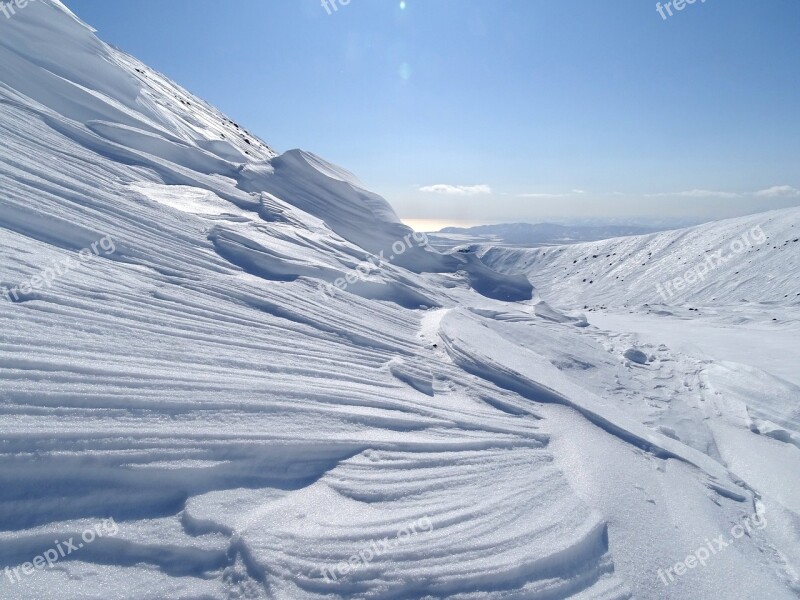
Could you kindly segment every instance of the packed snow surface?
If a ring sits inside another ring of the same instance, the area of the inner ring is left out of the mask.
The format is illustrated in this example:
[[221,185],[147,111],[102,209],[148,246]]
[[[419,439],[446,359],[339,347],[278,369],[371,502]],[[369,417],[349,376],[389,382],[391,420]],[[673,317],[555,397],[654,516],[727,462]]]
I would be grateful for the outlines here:
[[[799,210],[789,210],[662,234],[535,250],[473,246],[440,253],[400,222],[389,205],[348,172],[306,151],[276,152],[240,125],[133,58],[105,44],[57,0],[36,0],[0,24],[0,599],[456,599],[797,598],[800,591],[800,413],[797,406]],[[692,284],[674,282],[719,247],[731,256]],[[735,253],[729,243],[745,234],[750,242]],[[676,293],[662,297],[655,286],[668,281]]]

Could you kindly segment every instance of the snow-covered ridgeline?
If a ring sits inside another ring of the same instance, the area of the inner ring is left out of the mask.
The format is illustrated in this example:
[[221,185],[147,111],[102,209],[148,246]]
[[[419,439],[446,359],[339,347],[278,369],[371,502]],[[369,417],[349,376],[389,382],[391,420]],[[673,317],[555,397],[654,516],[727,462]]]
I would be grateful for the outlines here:
[[575,306],[603,304],[616,307],[651,304],[718,306],[754,302],[777,306],[800,306],[800,290],[797,285],[797,274],[800,269],[800,208],[789,208],[766,213],[730,219],[679,230],[548,248],[526,249],[495,247],[482,248],[477,252],[488,266],[504,271],[526,273],[548,301],[556,305]]

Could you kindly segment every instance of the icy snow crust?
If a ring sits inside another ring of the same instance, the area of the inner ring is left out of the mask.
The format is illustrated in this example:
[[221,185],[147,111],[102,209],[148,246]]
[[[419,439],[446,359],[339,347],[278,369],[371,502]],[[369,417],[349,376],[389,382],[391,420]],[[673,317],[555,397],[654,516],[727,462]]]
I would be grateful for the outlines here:
[[[97,539],[54,565],[17,580],[0,573],[0,597],[9,599],[450,598],[468,599],[795,598],[798,590],[798,385],[763,369],[646,342],[646,333],[616,332],[611,321],[598,328],[560,287],[555,273],[536,282],[565,301],[544,303],[525,277],[504,267],[539,255],[442,254],[418,243],[391,259],[393,245],[410,234],[383,199],[363,188],[353,175],[303,150],[278,154],[222,114],[141,63],[103,43],[58,1],[37,0],[0,25],[0,285],[11,289],[108,235],[115,247],[27,295],[0,297],[0,568],[14,568],[110,516],[120,526],[117,536]],[[666,588],[657,575],[756,510],[765,505],[770,526],[752,533]],[[385,260],[342,292],[328,286],[382,251]],[[635,345],[652,359],[646,364],[630,363],[623,354]],[[776,298],[789,328],[797,329],[791,302]],[[789,212],[769,217],[790,229],[798,214]],[[798,246],[788,246],[783,257],[796,261]]]

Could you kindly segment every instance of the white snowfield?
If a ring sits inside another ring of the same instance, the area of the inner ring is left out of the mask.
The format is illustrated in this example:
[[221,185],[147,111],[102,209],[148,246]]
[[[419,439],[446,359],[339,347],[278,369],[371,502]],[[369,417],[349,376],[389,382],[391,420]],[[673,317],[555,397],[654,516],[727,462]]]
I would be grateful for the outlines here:
[[[382,198],[364,189],[353,175],[305,151],[280,153],[168,79],[101,41],[57,0],[36,0],[0,23],[0,428],[0,599],[455,599],[797,598],[800,592],[800,413],[798,409],[798,271],[800,211],[789,210],[677,232],[542,250],[485,249],[437,253],[405,227]],[[742,252],[667,303],[651,288],[760,224],[770,241]],[[78,546],[85,532],[110,518],[119,530]],[[68,541],[76,547],[48,563],[34,560]]]

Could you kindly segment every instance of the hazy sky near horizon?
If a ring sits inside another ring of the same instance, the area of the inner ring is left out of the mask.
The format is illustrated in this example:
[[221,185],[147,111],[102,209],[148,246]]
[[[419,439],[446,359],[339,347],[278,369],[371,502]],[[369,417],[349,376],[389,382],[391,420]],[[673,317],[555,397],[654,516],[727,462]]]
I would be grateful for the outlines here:
[[99,37],[129,52],[218,107],[281,152],[299,146],[354,171],[369,188],[385,196],[403,218],[443,222],[538,221],[551,218],[634,217],[710,219],[800,204],[800,0],[698,0],[663,20],[650,0],[539,0],[353,0],[334,11],[315,0],[113,0],[63,0],[75,13],[98,30]]

